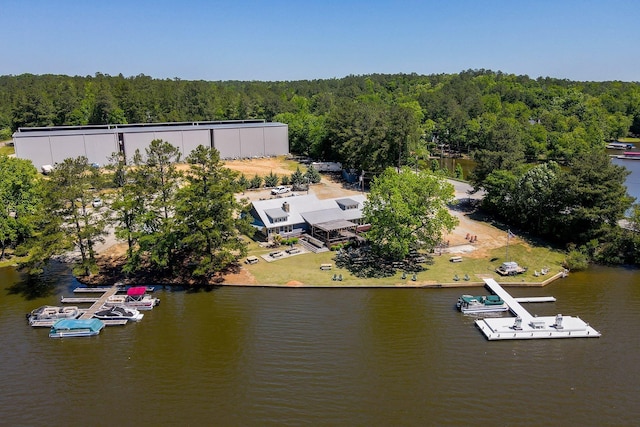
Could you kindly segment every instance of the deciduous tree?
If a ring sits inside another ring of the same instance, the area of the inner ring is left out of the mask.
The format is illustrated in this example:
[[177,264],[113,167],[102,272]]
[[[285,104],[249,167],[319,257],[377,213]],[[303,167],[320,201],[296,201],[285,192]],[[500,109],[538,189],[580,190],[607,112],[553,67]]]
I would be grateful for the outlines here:
[[371,225],[371,230],[366,234],[376,254],[395,260],[402,260],[413,250],[434,248],[441,240],[444,232],[452,230],[459,221],[448,212],[447,205],[454,200],[454,187],[438,176],[425,172],[416,173],[404,166],[399,172],[392,168],[387,169],[373,180],[368,200],[364,207],[364,217]]

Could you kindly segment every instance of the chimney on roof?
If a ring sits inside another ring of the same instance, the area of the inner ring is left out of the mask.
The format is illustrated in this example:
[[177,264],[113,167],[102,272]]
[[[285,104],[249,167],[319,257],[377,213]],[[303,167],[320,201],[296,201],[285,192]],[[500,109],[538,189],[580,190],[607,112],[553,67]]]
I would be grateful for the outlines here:
[[288,213],[290,211],[290,207],[288,203],[288,202],[285,201],[282,206],[282,209],[286,212]]

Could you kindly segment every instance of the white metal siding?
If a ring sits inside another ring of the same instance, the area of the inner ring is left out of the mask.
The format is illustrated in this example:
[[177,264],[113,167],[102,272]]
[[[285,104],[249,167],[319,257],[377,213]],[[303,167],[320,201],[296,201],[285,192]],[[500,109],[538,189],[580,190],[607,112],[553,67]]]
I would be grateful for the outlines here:
[[214,129],[214,146],[220,153],[220,158],[225,159],[237,158],[241,157],[240,144],[240,131],[237,129]]
[[19,158],[31,160],[35,167],[36,167],[39,171],[42,165],[53,165],[53,161],[51,153],[51,149],[49,141],[49,137],[21,137],[19,138],[14,138],[14,142],[16,155]]
[[185,157],[183,147],[183,131],[160,131],[154,133],[153,139],[158,139],[169,143],[180,150],[180,157],[181,161]]
[[258,128],[240,128],[240,147],[241,157],[250,158],[256,156],[265,156],[265,149],[264,132],[262,127]]
[[265,155],[269,156],[273,156],[287,154],[289,153],[288,126],[286,124],[281,126],[272,126],[264,127]]
[[81,156],[86,156],[84,141],[84,135],[67,135],[63,136],[51,136],[50,140],[53,163],[61,163],[68,158],[75,158]]
[[221,158],[240,158],[245,157],[283,155],[289,153],[288,126],[279,124],[242,124],[234,125],[224,124],[217,126],[181,126],[162,128],[131,128],[95,130],[71,129],[58,130],[51,128],[31,134],[18,132],[14,138],[16,154],[19,158],[30,159],[38,169],[45,164],[61,162],[66,158],[73,158],[86,155],[90,163],[94,162],[103,165],[108,163],[108,158],[119,149],[117,133],[122,133],[124,138],[124,147],[129,163],[133,158],[135,151],[139,149],[144,159],[146,150],[153,139],[162,139],[179,148],[183,159],[199,145],[216,148],[220,153]]
[[210,133],[210,129],[204,129],[202,130],[184,131],[183,144],[183,159],[187,156],[196,148],[200,145],[204,146],[206,148],[211,148]]
[[109,134],[84,135],[84,142],[86,154],[89,163],[97,163],[103,166],[109,164],[109,159],[114,153],[119,151],[117,140],[117,134]]
[[146,148],[148,148],[151,142],[154,138],[154,132],[138,132],[136,133],[124,133],[123,138],[124,136],[125,153],[127,158],[127,162],[131,163],[134,156],[136,150],[140,150],[143,161],[146,160]]

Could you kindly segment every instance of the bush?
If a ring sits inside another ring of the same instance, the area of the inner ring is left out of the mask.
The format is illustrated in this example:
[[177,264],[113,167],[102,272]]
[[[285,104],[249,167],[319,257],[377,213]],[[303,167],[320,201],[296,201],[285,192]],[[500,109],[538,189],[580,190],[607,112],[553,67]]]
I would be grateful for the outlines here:
[[286,245],[293,245],[298,243],[299,239],[300,238],[294,237],[290,238],[284,239],[281,241],[281,244]]
[[310,164],[307,171],[304,175],[304,176],[308,181],[309,182],[315,184],[320,183],[321,179],[321,176],[319,172],[311,165]]
[[587,269],[589,265],[589,257],[584,253],[576,249],[568,251],[567,257],[564,263],[565,268],[569,269],[571,271],[579,271]]
[[257,189],[261,187],[262,183],[262,177],[261,177],[257,174],[251,179],[250,184],[250,188],[255,188]]
[[239,178],[238,179],[238,183],[242,191],[243,191],[249,188],[250,186],[250,182],[244,174],[241,174]]
[[0,141],[8,141],[12,139],[12,133],[10,128],[7,127],[5,128],[0,129]]
[[269,175],[266,176],[264,180],[265,182],[265,186],[268,187],[276,187],[278,184],[279,180],[278,176],[271,171]]

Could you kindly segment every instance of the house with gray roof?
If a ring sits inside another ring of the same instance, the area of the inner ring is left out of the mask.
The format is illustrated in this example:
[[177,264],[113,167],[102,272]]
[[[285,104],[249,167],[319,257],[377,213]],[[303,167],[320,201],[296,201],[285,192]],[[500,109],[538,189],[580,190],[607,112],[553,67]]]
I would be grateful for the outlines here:
[[301,236],[305,234],[323,243],[329,247],[334,244],[356,239],[359,232],[366,228],[362,215],[362,211],[366,200],[366,195],[355,195],[347,197],[321,200],[314,195],[301,195],[266,200],[254,201],[252,205],[251,213],[254,219],[253,224],[266,239],[270,240],[277,234],[284,238]]

